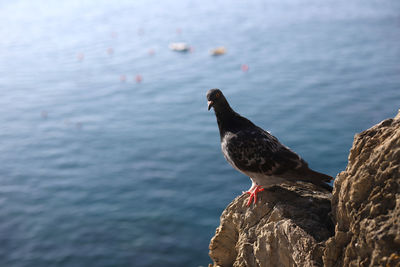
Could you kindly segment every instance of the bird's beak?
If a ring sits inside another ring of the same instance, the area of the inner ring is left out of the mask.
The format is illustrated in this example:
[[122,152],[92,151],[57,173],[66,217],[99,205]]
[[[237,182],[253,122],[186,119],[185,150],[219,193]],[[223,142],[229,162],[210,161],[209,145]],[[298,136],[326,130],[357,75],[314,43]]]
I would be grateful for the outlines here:
[[210,108],[213,107],[214,102],[212,101],[208,101],[208,110],[212,109]]

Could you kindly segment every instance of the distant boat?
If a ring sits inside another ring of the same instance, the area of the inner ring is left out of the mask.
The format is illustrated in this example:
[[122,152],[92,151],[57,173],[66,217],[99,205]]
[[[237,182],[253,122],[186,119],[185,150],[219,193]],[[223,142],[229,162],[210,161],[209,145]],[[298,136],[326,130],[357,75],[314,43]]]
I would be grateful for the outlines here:
[[179,43],[171,43],[169,46],[170,49],[174,51],[182,52],[186,52],[190,50],[190,46],[188,44],[181,42],[177,42]]
[[220,47],[218,47],[214,49],[212,49],[209,51],[210,55],[216,56],[225,54],[226,52],[226,48],[222,46]]

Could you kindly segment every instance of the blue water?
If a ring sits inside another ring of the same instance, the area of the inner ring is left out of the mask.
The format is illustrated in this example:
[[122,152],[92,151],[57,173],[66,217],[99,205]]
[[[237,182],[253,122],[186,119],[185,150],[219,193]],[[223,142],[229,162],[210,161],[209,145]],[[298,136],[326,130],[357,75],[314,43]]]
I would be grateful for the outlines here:
[[[396,0],[365,1],[361,0],[270,0],[230,1],[226,0],[158,1],[153,0],[123,1],[34,1],[0,1],[0,225],[0,266],[205,266],[209,263],[208,244],[219,223],[219,216],[229,202],[250,186],[250,180],[230,167],[220,152],[218,131],[213,112],[207,112],[205,93],[210,88],[221,88],[235,110],[269,131],[305,158],[311,167],[334,176],[345,168],[354,134],[396,114],[400,101],[400,2]],[[168,43],[183,41],[194,47],[191,53],[179,53],[168,50]],[[208,50],[222,45],[227,48],[227,54],[219,57],[209,57]],[[241,70],[242,63],[249,66],[247,73]],[[141,74],[141,83],[134,81]]]

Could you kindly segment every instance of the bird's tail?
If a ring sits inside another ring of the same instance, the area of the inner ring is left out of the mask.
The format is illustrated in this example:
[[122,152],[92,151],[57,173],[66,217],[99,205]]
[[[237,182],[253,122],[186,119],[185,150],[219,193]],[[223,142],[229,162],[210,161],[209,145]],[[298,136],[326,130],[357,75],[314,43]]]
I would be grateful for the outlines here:
[[303,176],[301,180],[308,182],[310,182],[314,184],[332,192],[333,189],[331,185],[327,184],[333,180],[333,177],[330,176],[319,172],[314,171],[309,168],[303,170]]

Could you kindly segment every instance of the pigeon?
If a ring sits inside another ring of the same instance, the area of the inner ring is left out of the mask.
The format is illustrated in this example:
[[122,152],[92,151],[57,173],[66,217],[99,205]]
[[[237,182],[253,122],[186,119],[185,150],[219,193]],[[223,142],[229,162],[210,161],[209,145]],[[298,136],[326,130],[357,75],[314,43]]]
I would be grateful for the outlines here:
[[285,182],[292,182],[303,181],[312,183],[331,192],[332,188],[328,183],[333,179],[331,176],[317,172],[309,168],[307,162],[289,148],[281,143],[277,138],[234,111],[230,106],[220,89],[211,89],[207,92],[208,110],[214,108],[220,135],[221,147],[225,159],[238,171],[250,177],[252,185],[248,191],[244,192],[250,195],[247,206],[250,206],[252,201],[257,202],[257,193],[262,191],[266,188],[281,184]]

